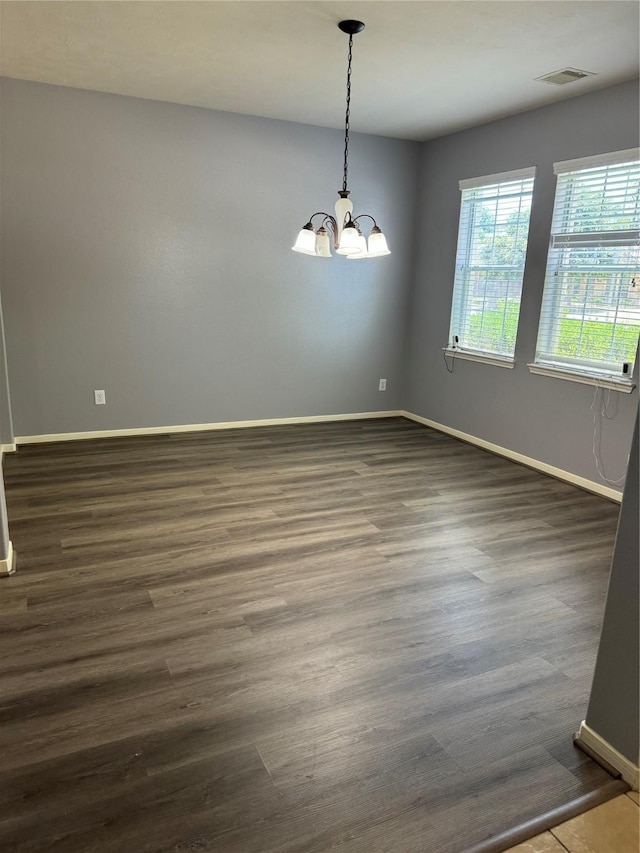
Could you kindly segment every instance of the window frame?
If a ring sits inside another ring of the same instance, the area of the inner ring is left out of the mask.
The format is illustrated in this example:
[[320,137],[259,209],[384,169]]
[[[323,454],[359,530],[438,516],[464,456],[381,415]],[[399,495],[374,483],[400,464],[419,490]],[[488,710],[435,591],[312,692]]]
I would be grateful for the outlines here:
[[[497,269],[502,265],[474,263],[471,255],[475,236],[480,224],[473,221],[475,212],[475,204],[482,202],[481,197],[475,201],[465,197],[465,192],[495,186],[498,198],[500,187],[507,184],[527,181],[531,182],[530,190],[517,192],[520,198],[530,194],[532,204],[535,190],[536,165],[494,174],[459,180],[459,188],[461,195],[456,250],[454,279],[451,300],[449,331],[449,342],[443,349],[444,353],[465,360],[480,362],[494,366],[513,368],[515,364],[515,354],[522,299],[522,291],[528,253],[531,218],[531,206],[526,227],[526,244],[521,266],[502,266],[504,270],[516,272],[520,275],[516,332],[512,351],[508,352],[480,349],[458,343],[455,339],[461,328],[467,326],[471,313],[468,306],[471,291],[468,271],[472,268],[476,271],[486,266],[486,271]],[[494,234],[498,230],[494,224]]]
[[[640,162],[640,149],[636,148],[554,163],[554,172],[557,178],[540,316],[534,361],[528,367],[532,373],[594,385],[630,393],[635,386],[633,376],[637,368],[637,350],[628,376],[622,373],[624,361],[615,364],[601,359],[591,359],[587,356],[559,356],[556,343],[562,317],[563,287],[557,273],[562,270],[563,253],[574,247],[587,247],[593,250],[629,245],[640,245],[640,231],[634,228],[585,231],[562,231],[562,226],[575,210],[569,197],[572,190],[567,180],[562,180],[559,176],[576,174],[594,169]],[[599,267],[594,263],[590,268],[585,264],[587,274],[605,270],[603,266]],[[585,295],[583,317],[588,307],[588,295]],[[620,265],[619,274],[626,274],[625,266]]]

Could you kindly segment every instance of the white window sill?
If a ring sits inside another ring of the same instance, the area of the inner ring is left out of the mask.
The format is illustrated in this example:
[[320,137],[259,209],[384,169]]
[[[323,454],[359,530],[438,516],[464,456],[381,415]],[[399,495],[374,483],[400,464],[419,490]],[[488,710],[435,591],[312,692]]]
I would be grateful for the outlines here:
[[445,347],[443,350],[446,356],[457,359],[467,360],[506,368],[513,369],[515,363],[514,359],[510,358],[470,351]]
[[537,364],[529,364],[528,366],[531,373],[580,383],[604,388],[619,391],[623,393],[630,393],[635,388],[635,384],[631,380],[621,379],[609,376],[599,376],[557,367],[553,367]]

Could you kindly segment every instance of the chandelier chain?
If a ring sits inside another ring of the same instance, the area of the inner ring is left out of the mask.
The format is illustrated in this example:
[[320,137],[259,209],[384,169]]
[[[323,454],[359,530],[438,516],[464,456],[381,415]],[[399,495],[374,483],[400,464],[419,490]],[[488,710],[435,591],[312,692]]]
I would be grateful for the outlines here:
[[344,161],[343,174],[343,191],[347,192],[348,162],[349,134],[350,122],[351,81],[352,57],[353,33],[349,37],[348,60],[346,96],[345,131]]

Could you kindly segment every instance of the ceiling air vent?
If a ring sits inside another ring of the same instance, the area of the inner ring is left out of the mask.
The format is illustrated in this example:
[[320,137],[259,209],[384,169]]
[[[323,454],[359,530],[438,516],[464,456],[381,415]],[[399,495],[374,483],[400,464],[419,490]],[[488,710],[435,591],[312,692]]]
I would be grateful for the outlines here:
[[535,79],[542,82],[559,85],[563,85],[569,83],[591,76],[595,76],[595,73],[572,68],[566,68],[561,70],[553,72]]

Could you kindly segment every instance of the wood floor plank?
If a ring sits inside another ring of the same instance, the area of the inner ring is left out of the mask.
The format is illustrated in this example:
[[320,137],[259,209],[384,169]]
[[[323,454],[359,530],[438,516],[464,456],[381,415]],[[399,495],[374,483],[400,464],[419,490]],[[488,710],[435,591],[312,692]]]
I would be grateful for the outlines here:
[[216,852],[221,853],[425,853],[454,853],[605,784],[609,776],[572,745],[571,735],[583,717],[594,663],[619,507],[610,502],[401,418],[30,445],[4,459],[9,520],[20,571],[0,584],[1,690],[0,846],[15,853]]

